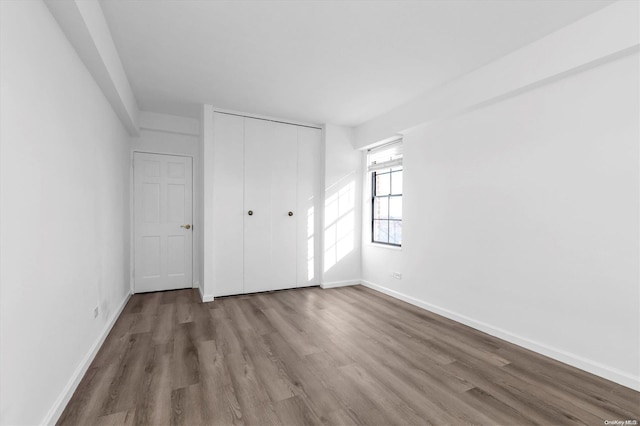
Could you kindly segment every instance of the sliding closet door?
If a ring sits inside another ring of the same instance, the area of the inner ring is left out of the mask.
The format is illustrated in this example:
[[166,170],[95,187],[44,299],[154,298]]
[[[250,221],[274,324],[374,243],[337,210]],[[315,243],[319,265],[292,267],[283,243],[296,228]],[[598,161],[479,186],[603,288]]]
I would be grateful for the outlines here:
[[261,120],[245,119],[244,152],[244,293],[267,290],[271,283],[271,187],[270,180],[271,173],[270,152],[274,137],[273,130],[270,122]]
[[211,242],[213,250],[213,273],[214,297],[229,295],[240,294],[244,292],[243,283],[244,270],[243,259],[243,230],[245,213],[243,192],[244,188],[244,118],[233,115],[217,113],[214,116],[213,173],[213,196],[214,202],[213,215],[214,237]]
[[297,135],[295,127],[263,120],[245,119],[244,152],[244,197],[245,201],[244,254],[244,292],[247,293],[296,287],[296,227]]
[[279,289],[296,287],[296,254],[297,248],[296,239],[296,218],[303,213],[298,211],[297,200],[297,174],[298,170],[297,157],[297,127],[273,122],[274,136],[271,163],[272,233],[271,237],[272,251],[272,289]]

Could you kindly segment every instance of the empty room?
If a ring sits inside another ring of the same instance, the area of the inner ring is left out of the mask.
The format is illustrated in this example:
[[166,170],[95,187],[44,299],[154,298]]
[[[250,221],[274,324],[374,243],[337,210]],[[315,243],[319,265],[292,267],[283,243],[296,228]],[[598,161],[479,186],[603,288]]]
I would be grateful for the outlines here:
[[636,0],[429,0],[0,0],[0,425],[505,425],[638,425],[640,415],[640,3]]

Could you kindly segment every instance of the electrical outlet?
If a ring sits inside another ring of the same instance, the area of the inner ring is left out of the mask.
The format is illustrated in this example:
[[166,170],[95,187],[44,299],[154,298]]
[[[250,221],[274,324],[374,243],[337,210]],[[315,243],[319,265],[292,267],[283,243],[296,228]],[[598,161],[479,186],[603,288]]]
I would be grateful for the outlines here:
[[391,276],[394,278],[398,279],[402,279],[402,273],[398,272],[392,271]]
[[94,309],[94,318],[97,318],[99,314],[99,308],[97,305]]

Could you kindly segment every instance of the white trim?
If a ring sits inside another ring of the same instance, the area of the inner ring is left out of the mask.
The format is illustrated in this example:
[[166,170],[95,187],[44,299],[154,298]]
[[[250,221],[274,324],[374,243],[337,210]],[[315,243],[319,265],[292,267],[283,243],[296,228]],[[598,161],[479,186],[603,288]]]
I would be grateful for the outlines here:
[[572,366],[635,390],[640,391],[640,378],[634,375],[563,350],[549,346],[485,323],[418,299],[362,279],[361,283],[365,286],[424,309],[435,313],[509,342],[533,351]]
[[402,251],[402,246],[396,246],[387,244],[368,241],[363,244],[363,245],[369,247],[385,249],[385,250]]
[[176,153],[172,152],[156,151],[150,151],[144,150],[137,148],[136,148],[132,150],[132,154],[138,153],[143,154],[162,155],[169,156],[182,157],[194,159],[194,155],[192,154]]
[[170,134],[179,135],[184,136],[199,137],[199,134],[195,134],[189,131],[182,131],[166,129],[162,129],[153,127],[140,126],[139,128],[141,132],[143,131],[150,132]]
[[367,149],[367,152],[375,154],[385,150],[395,145],[402,145],[403,141],[403,135],[396,135],[396,136],[386,139],[382,141]]
[[134,226],[134,175],[134,156],[135,150],[132,150],[130,155],[129,174],[130,177],[129,182],[129,188],[130,192],[129,197],[129,248],[129,274],[130,294],[135,294],[135,268],[134,245],[135,241],[134,234],[135,229]]
[[197,283],[194,283],[194,288],[197,287],[200,295],[200,297],[203,303],[211,302],[214,300],[214,296],[212,295],[207,295],[203,294],[203,291],[201,287],[199,282],[195,282]]
[[325,127],[316,123],[304,122],[295,120],[291,120],[282,118],[258,114],[249,113],[235,110],[231,110],[222,108],[218,108],[211,105],[215,114],[215,112],[226,114],[235,115],[251,118],[273,121],[282,122],[280,123],[316,128],[321,130]]
[[82,361],[78,366],[65,387],[58,397],[49,411],[41,423],[45,425],[52,425],[56,423],[76,390],[82,378],[83,378],[105,340],[131,297],[132,293],[128,292],[121,305],[114,313],[106,324],[102,331]]
[[320,286],[322,289],[326,289],[340,287],[356,285],[362,284],[360,280],[346,280],[344,281],[338,281],[325,283],[321,283]]
[[369,151],[377,149],[382,147],[388,145],[395,143],[398,141],[402,141],[404,134],[399,132],[392,136],[370,144],[365,146],[354,148],[355,149],[360,150],[366,153]]

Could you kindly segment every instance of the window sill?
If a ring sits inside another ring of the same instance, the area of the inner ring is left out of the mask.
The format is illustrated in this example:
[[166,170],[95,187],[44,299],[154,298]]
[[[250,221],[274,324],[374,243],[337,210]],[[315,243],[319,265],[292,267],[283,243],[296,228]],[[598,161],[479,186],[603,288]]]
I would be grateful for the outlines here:
[[389,250],[398,251],[402,251],[402,246],[396,246],[371,242],[365,243],[366,246],[385,249]]

